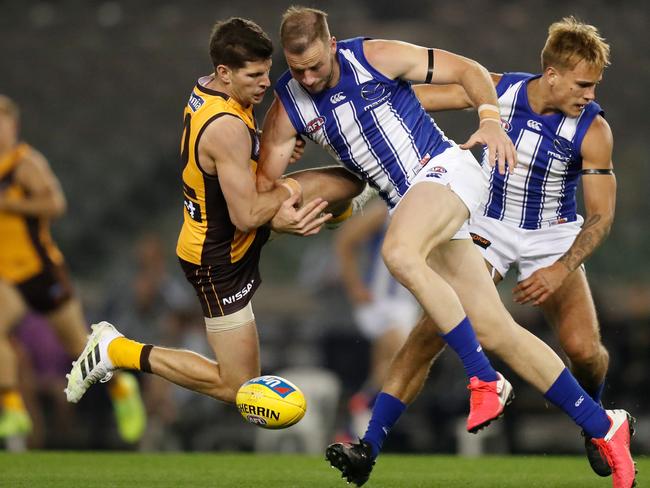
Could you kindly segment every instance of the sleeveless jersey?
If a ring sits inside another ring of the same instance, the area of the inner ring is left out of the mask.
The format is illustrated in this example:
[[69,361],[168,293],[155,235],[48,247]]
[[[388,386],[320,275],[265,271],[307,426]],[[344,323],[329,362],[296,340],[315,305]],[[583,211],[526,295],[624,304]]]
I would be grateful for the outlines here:
[[[49,218],[47,219],[0,211],[0,278],[14,284],[19,284],[41,273],[47,266],[63,264],[63,257],[51,238]],[[24,159],[33,149],[23,142],[0,158],[0,193],[6,198],[18,200],[26,197],[26,190],[15,181],[15,171]]]
[[246,233],[239,231],[230,219],[226,202],[220,186],[218,175],[213,176],[208,174],[199,166],[198,159],[199,141],[206,127],[217,118],[224,116],[233,116],[242,120],[249,129],[252,145],[252,152],[250,158],[251,178],[254,178],[259,154],[259,141],[252,107],[244,108],[238,102],[227,95],[202,86],[209,81],[209,77],[204,77],[198,81],[189,99],[184,111],[184,129],[181,145],[182,173],[184,200],[184,221],[177,244],[177,255],[185,261],[198,265],[223,265],[218,271],[222,279],[236,283],[242,270],[257,268],[262,247],[268,238],[270,231],[265,226]]
[[336,86],[327,89],[317,94],[311,94],[294,79],[289,71],[283,74],[276,86],[276,92],[297,132],[321,145],[350,170],[363,178],[377,189],[390,208],[394,207],[410,186],[413,179],[424,165],[432,158],[453,145],[422,107],[408,82],[400,79],[390,79],[379,72],[368,63],[363,52],[363,37],[338,42],[336,54],[340,68],[340,78]]
[[536,114],[530,107],[527,92],[527,82],[541,76],[524,73],[505,73],[496,87],[501,115],[507,132],[517,149],[518,163],[513,174],[500,175],[496,169],[484,164],[486,171],[490,171],[490,194],[483,212],[485,216],[511,223],[524,229],[538,229],[542,227],[577,220],[576,190],[582,166],[581,145],[587,131],[596,116],[604,113],[596,102],[587,103],[578,117],[568,117],[561,113],[546,115]]

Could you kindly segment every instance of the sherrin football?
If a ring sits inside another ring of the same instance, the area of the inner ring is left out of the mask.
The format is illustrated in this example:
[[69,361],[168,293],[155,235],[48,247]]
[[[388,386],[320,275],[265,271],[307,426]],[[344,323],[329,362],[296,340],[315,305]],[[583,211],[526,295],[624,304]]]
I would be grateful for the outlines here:
[[249,380],[241,386],[236,395],[236,405],[241,414],[248,422],[267,429],[282,429],[295,424],[302,419],[306,411],[306,399],[298,387],[289,381],[279,376],[266,375]]

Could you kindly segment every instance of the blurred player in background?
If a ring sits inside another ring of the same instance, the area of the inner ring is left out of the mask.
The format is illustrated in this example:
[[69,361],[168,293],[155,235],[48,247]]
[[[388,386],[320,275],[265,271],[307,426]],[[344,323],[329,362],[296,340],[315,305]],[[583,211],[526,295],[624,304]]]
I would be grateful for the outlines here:
[[404,342],[409,332],[417,321],[420,309],[412,294],[395,280],[386,267],[381,256],[381,247],[388,223],[388,212],[385,203],[377,198],[369,203],[362,212],[349,219],[337,232],[335,238],[335,248],[342,280],[349,300],[353,307],[354,318],[358,328],[371,345],[369,376],[361,390],[352,396],[348,404],[351,418],[351,435],[359,439],[364,433],[371,415],[371,407],[384,382],[391,361]]
[[[42,154],[18,139],[20,114],[17,105],[7,97],[0,95],[0,304],[0,407],[0,438],[27,434],[31,429],[31,422],[18,389],[18,373],[15,353],[10,343],[9,334],[30,309],[45,316],[70,356],[76,357],[83,351],[86,341],[87,328],[79,299],[74,295],[63,257],[50,236],[50,220],[61,216],[65,212],[66,202],[59,183]],[[124,441],[131,443],[138,441],[145,429],[146,419],[137,381],[131,374],[121,374],[107,386],[113,404],[119,433]]]
[[[481,347],[495,353],[591,436],[613,467],[615,488],[628,487],[634,482],[635,471],[629,448],[631,418],[625,410],[605,410],[586,393],[556,354],[538,338],[514,322],[502,304],[481,256],[472,244],[465,222],[481,206],[488,180],[467,149],[477,144],[486,145],[489,165],[497,164],[502,175],[507,164],[512,174],[516,160],[515,147],[502,128],[497,95],[487,71],[478,63],[439,49],[429,49],[402,42],[356,38],[338,42],[330,34],[324,11],[293,6],[282,17],[281,40],[289,69],[276,84],[276,97],[269,111],[264,127],[258,185],[269,190],[277,185],[275,180],[285,170],[296,134],[305,135],[327,148],[347,167],[373,184],[394,213],[381,252],[393,276],[412,291],[432,321],[419,321],[393,362],[383,389],[376,401],[368,430],[360,443],[331,445],[325,456],[350,482],[365,484],[389,431],[420,390],[437,351],[430,346],[438,340],[438,332],[463,361],[471,392],[467,431],[476,432],[501,415],[511,396],[510,384],[493,369]],[[479,129],[460,148],[446,137],[424,111],[408,81],[462,85],[479,112]],[[472,325],[479,332],[480,345]]]
[[[260,147],[257,127],[253,112],[270,86],[272,44],[266,33],[254,22],[238,17],[215,24],[210,41],[210,52],[215,72],[199,79],[185,107],[181,154],[183,169],[184,221],[177,244],[177,254],[187,279],[193,286],[203,310],[208,342],[217,360],[212,360],[188,350],[176,350],[137,342],[126,338],[107,322],[95,326],[85,349],[73,366],[66,391],[68,400],[76,403],[92,384],[110,376],[116,368],[135,369],[158,375],[178,385],[228,403],[234,403],[237,390],[245,381],[260,375],[259,341],[251,299],[260,284],[259,261],[262,247],[269,237],[271,220],[280,209],[291,214],[282,221],[287,227],[279,230],[305,235],[316,233],[333,214],[323,212],[329,203],[321,198],[313,198],[316,191],[335,202],[339,193],[353,196],[362,190],[362,182],[342,168],[304,171],[301,175],[279,180],[277,187],[267,192],[257,192],[255,175]],[[350,203],[345,203],[342,218],[349,213]],[[307,202],[299,211],[293,208],[302,202],[304,196]]]
[[[474,215],[469,225],[474,241],[482,253],[495,282],[499,283],[511,267],[516,267],[518,284],[514,290],[515,301],[540,306],[556,333],[577,380],[595,401],[600,403],[610,356],[601,341],[597,316],[583,264],[606,237],[614,220],[616,190],[612,160],[613,136],[601,108],[595,101],[595,89],[609,63],[609,46],[594,27],[568,17],[551,25],[546,43],[542,51],[542,74],[510,73],[491,75],[499,97],[500,113],[517,148],[519,164],[513,174],[504,176],[492,171],[490,175],[490,195],[481,212]],[[415,90],[425,109],[432,111],[473,107],[471,101],[460,85],[441,86],[418,85]],[[595,472],[602,476],[611,475],[611,470],[589,438],[584,437],[589,459]],[[580,178],[582,182],[586,221],[576,212],[576,190]]]

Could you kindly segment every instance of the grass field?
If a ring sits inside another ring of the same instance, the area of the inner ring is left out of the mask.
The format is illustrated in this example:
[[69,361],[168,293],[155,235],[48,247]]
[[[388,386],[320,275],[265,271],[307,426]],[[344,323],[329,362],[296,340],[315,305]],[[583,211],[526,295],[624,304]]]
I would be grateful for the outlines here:
[[[234,487],[238,488],[343,487],[348,486],[339,477],[339,472],[333,469],[320,457],[296,455],[271,455],[214,453],[160,454],[76,452],[31,452],[22,454],[0,453],[0,487],[6,488],[74,487],[93,488]],[[591,472],[585,459],[573,457],[491,457],[468,459],[447,456],[399,455],[382,455],[366,487],[395,487],[413,488],[436,487],[450,488],[475,486],[481,488],[571,488],[612,486],[609,478],[599,478]],[[643,479],[650,471],[650,458],[642,458],[636,461],[639,469],[638,487],[649,486]]]

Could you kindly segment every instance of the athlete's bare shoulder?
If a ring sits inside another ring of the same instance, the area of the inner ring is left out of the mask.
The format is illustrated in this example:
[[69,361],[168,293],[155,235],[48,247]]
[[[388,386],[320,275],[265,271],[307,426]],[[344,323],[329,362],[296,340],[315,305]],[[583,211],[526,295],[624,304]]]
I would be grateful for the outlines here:
[[601,115],[597,115],[592,122],[587,131],[583,140],[581,148],[581,152],[583,159],[583,167],[608,168],[612,166],[613,136],[611,128],[605,118]]
[[221,163],[231,163],[235,162],[247,165],[251,151],[251,142],[249,130],[244,121],[234,115],[227,114],[211,122],[205,129],[199,141],[199,163],[206,172],[213,175],[217,173],[217,166]]

